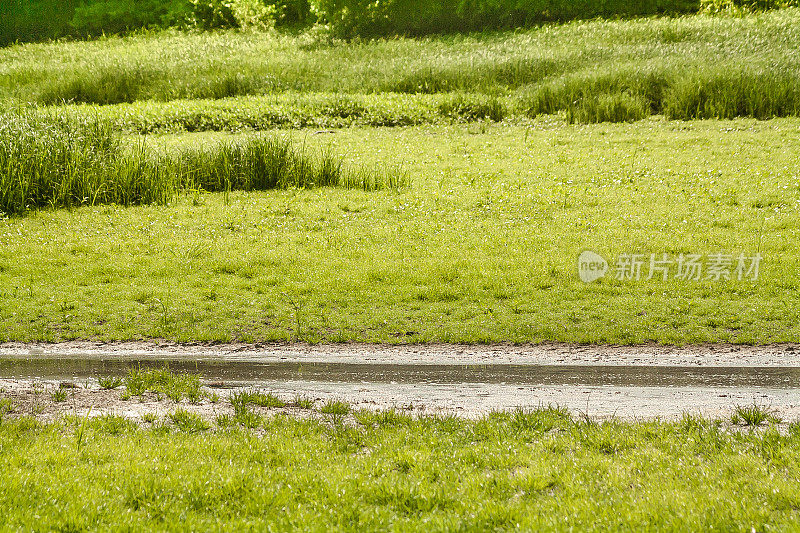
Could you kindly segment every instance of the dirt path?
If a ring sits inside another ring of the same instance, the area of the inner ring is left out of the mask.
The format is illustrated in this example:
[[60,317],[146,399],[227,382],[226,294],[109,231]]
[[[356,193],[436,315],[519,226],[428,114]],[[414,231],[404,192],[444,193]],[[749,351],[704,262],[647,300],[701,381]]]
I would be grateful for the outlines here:
[[[120,391],[101,390],[97,383],[98,370],[118,374],[132,361],[194,366],[204,375],[210,396],[197,404],[180,404],[211,419],[232,410],[227,397],[236,388],[255,388],[273,392],[291,405],[276,411],[308,417],[310,412],[291,406],[296,397],[312,398],[318,407],[330,399],[342,399],[361,409],[401,408],[418,414],[447,413],[476,418],[492,410],[555,404],[567,407],[576,414],[588,413],[592,418],[676,418],[687,412],[728,419],[735,405],[756,404],[773,410],[788,423],[800,419],[800,350],[796,345],[752,346],[631,347],[550,345],[528,346],[468,346],[446,345],[405,346],[343,345],[181,345],[169,343],[97,343],[75,342],[49,345],[0,344],[0,396],[12,399],[18,411],[48,418],[63,414],[83,414],[91,407],[93,415],[111,412],[139,418],[150,412],[162,416],[179,407],[172,401],[152,396],[122,400]],[[51,395],[63,381],[73,385],[65,401],[55,402]]]

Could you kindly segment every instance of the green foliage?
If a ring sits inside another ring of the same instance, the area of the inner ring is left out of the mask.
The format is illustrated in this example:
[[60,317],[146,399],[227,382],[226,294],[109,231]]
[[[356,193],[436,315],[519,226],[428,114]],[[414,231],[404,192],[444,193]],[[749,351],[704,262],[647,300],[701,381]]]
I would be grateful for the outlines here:
[[741,13],[799,5],[797,0],[641,0],[634,2],[623,0],[459,0],[389,0],[378,2],[367,0],[9,0],[0,7],[0,46],[17,41],[39,41],[63,37],[83,37],[123,33],[146,28],[160,28],[192,26],[203,29],[236,28],[262,31],[276,26],[307,26],[318,19],[329,25],[334,35],[350,38],[401,35],[417,36],[430,34],[520,28],[543,23],[602,17],[609,18],[688,14],[700,11],[708,13]]
[[699,9],[699,0],[644,0],[633,2],[626,0],[586,0],[577,2],[573,0],[390,0],[378,2],[367,0],[317,0],[315,7],[321,19],[329,23],[336,35],[347,38],[398,35],[418,36],[431,34],[528,27],[545,22],[606,17],[629,17],[693,13]]
[[61,37],[68,33],[72,16],[77,0],[4,0],[0,5],[0,47],[14,42],[39,41]]
[[264,31],[276,25],[287,26],[307,25],[314,21],[308,0],[10,0],[0,5],[0,46],[15,42],[33,42],[66,37],[94,37],[102,35],[120,34],[145,29],[196,27],[202,29],[235,28]]
[[190,20],[192,24],[203,29],[238,28],[245,30],[267,31],[274,26],[277,12],[276,6],[266,3],[261,0],[190,0]]
[[186,0],[77,0],[74,12],[67,31],[72,35],[84,37],[95,36],[103,34],[117,34],[145,28],[161,28],[181,24],[187,15],[187,10]]
[[85,37],[119,33],[147,28],[161,28],[183,25],[188,15],[187,0],[10,0],[0,5],[0,46],[17,41],[23,42],[40,41],[65,37]]
[[700,0],[700,11],[705,13],[714,14],[727,14],[740,15],[749,12],[800,6],[799,0]]

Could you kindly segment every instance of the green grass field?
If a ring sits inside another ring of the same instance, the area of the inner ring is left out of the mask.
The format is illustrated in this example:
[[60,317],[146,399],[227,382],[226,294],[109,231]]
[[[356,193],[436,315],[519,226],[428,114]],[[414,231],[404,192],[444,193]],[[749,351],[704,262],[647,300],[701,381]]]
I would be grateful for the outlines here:
[[[286,134],[294,143],[327,150],[348,165],[369,168],[400,164],[411,181],[405,188],[373,192],[328,188],[216,194],[188,190],[167,206],[101,206],[38,212],[0,222],[0,340],[32,340],[169,338],[179,340],[229,341],[512,342],[556,341],[602,343],[794,342],[799,341],[796,252],[800,167],[796,150],[800,126],[796,118],[763,122],[743,120],[674,122],[661,120],[581,126],[543,120],[525,127],[485,124],[391,128],[349,128],[318,136],[304,130]],[[595,250],[611,261],[621,253],[668,254],[760,253],[765,258],[757,281],[616,280],[611,276],[587,286],[578,279],[577,256],[584,249]],[[154,152],[213,144],[228,134],[155,136],[147,141]]]
[[120,416],[106,415],[89,421],[73,417],[46,426],[25,417],[0,423],[0,502],[5,530],[205,530],[230,529],[342,531],[475,531],[517,529],[542,531],[675,530],[745,531],[788,531],[797,524],[800,435],[795,424],[783,436],[774,429],[731,429],[724,423],[686,416],[680,422],[593,423],[573,418],[556,407],[490,415],[475,422],[445,417],[412,418],[400,412],[357,413],[351,423],[330,414],[316,420],[301,420],[279,415],[256,420],[254,429],[201,425],[183,410],[152,418],[141,427]]

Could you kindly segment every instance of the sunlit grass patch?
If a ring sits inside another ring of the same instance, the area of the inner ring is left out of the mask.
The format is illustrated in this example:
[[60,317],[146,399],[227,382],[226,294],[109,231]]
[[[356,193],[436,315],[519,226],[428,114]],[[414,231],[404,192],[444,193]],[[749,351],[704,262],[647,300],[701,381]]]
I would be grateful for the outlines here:
[[201,415],[180,408],[169,414],[170,421],[181,431],[187,433],[196,433],[204,431],[211,427],[209,423],[205,421]]
[[[402,38],[353,43],[319,40],[313,37],[227,32],[207,34],[156,33],[92,42],[18,46],[0,52],[0,101],[68,105],[70,109],[108,116],[127,131],[236,131],[273,128],[334,127],[354,125],[399,126],[455,120],[498,120],[509,116],[557,113],[574,122],[633,121],[658,113],[675,119],[796,116],[800,110],[796,51],[800,10],[793,8],[733,17],[702,14],[676,18],[589,21],[539,27],[525,30],[415,39]],[[73,103],[99,104],[91,109],[74,108]]]
[[[481,132],[458,126],[340,130],[319,142],[354,167],[385,168],[400,164],[414,182],[402,189],[372,192],[341,188],[281,189],[262,192],[186,190],[166,206],[99,206],[68,210],[44,210],[0,222],[0,303],[10,319],[0,321],[2,340],[130,339],[161,338],[180,341],[435,342],[543,342],[620,343],[791,342],[798,339],[798,303],[791,292],[799,273],[791,245],[798,231],[793,221],[800,204],[800,164],[788,145],[797,141],[797,119],[764,122],[743,120],[679,123],[651,119],[630,124],[573,125],[545,122],[522,126],[490,124]],[[759,280],[747,280],[617,280],[612,272],[590,285],[580,281],[575,260],[584,249],[592,249],[612,262],[621,253],[647,253],[642,277],[646,279],[650,254],[760,253],[764,259]],[[217,144],[226,134],[207,133],[158,137],[149,141],[153,150],[168,152]],[[295,146],[302,145],[307,132],[289,132]],[[713,159],[696,157],[697,145],[714,154]]]
[[272,393],[267,393],[256,390],[242,390],[233,392],[230,397],[230,401],[232,405],[237,412],[244,409],[249,405],[253,405],[261,407],[272,408],[277,408],[287,406],[286,402],[282,400]]
[[197,403],[204,395],[200,381],[200,376],[195,374],[177,374],[166,366],[161,368],[151,368],[133,367],[128,370],[128,374],[122,379],[125,387],[124,397],[140,396],[147,392],[163,395],[176,402],[180,402],[184,397],[193,403]]

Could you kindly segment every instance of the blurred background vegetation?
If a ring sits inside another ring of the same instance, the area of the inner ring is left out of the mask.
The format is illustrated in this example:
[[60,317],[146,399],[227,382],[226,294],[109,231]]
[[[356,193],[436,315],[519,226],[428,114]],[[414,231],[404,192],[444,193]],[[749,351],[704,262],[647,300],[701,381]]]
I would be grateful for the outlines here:
[[15,42],[31,42],[63,38],[81,38],[123,33],[144,29],[191,28],[206,30],[219,28],[266,29],[275,27],[296,30],[319,24],[326,26],[334,36],[345,38],[364,38],[399,35],[412,36],[431,34],[506,29],[532,26],[543,23],[582,19],[678,15],[702,11],[734,13],[798,5],[800,0],[377,0],[8,0],[0,4],[0,47]]

